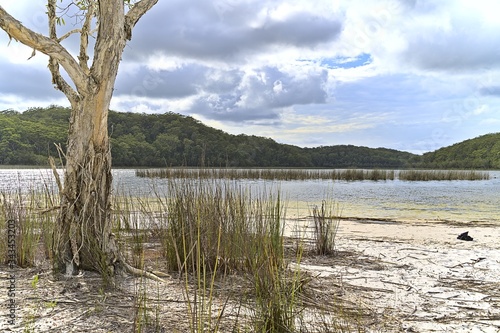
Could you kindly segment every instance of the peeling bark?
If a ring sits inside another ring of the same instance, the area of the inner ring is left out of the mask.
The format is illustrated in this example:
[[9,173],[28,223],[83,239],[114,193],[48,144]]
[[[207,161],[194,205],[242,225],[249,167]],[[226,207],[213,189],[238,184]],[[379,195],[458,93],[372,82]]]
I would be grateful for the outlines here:
[[[74,31],[80,33],[80,49],[76,59],[60,43],[67,37],[58,38],[56,28],[56,0],[48,0],[47,11],[49,22],[49,37],[44,36],[29,29],[10,15],[0,6],[0,27],[13,39],[49,56],[49,68],[55,88],[63,92],[71,103],[72,110],[67,145],[64,187],[60,192],[60,208],[56,230],[53,241],[54,267],[55,271],[75,274],[80,269],[97,270],[107,277],[115,275],[117,269],[122,269],[134,274],[139,273],[123,260],[111,231],[111,195],[112,183],[110,147],[107,126],[108,112],[118,68],[126,42],[131,38],[132,29],[141,17],[156,4],[158,0],[140,0],[125,14],[124,0],[91,0],[85,13],[82,28]],[[87,51],[90,26],[94,14],[97,19],[97,36],[92,63],[89,68]],[[74,85],[75,89],[60,75],[60,65],[64,68]]]
[[95,103],[86,104],[85,100],[78,112],[73,111],[66,158],[66,164],[64,188],[61,194],[61,209],[59,215],[59,234],[56,235],[57,253],[54,257],[59,260],[55,263],[57,270],[64,270],[68,274],[73,274],[78,268],[96,270],[107,275],[113,275],[112,265],[118,257],[116,244],[111,244],[110,204],[112,179],[111,172],[111,158],[107,130],[103,139],[98,140],[93,136],[95,127],[102,124],[94,124],[94,115]]

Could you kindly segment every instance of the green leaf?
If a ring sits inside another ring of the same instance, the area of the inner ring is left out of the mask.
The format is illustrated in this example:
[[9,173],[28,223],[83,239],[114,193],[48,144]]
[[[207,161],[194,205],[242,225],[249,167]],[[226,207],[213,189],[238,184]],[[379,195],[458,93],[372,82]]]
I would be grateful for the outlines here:
[[34,290],[35,289],[37,288],[37,285],[39,280],[39,276],[38,274],[34,276],[32,281],[31,284]]

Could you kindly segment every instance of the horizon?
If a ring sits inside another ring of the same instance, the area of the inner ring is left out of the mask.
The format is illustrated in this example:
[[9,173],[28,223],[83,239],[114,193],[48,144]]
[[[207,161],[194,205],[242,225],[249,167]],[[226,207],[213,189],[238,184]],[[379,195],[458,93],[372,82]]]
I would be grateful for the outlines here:
[[[420,155],[476,137],[497,132],[500,127],[500,46],[500,23],[494,15],[500,8],[500,2],[484,1],[472,4],[468,1],[382,0],[371,2],[339,0],[335,2],[320,0],[314,2],[257,0],[251,3],[245,0],[188,1],[174,0],[157,4],[138,24],[125,50],[110,109],[152,114],[170,111],[197,119],[206,125],[234,135],[242,134],[269,137],[279,143],[308,148],[323,146],[347,145],[392,149]],[[0,32],[0,74],[0,104],[0,109],[25,110],[32,106],[69,105],[62,93],[53,89],[47,65],[47,57],[39,53],[28,61],[33,51]],[[0,1],[1,5],[13,16],[37,32],[46,33],[47,25],[43,3]],[[62,44],[76,55],[78,50],[78,38],[69,38]],[[60,30],[60,34],[75,27],[70,19]]]

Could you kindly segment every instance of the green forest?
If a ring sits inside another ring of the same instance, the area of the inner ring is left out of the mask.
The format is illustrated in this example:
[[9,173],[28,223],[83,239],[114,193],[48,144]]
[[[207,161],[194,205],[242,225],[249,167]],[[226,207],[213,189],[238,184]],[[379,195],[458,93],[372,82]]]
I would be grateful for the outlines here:
[[420,165],[430,168],[453,169],[500,169],[500,133],[488,134],[472,139],[466,140],[462,142],[427,153],[423,154],[420,159]]
[[[108,120],[112,151],[113,165],[117,167],[166,167],[170,166],[241,167],[307,167],[330,168],[427,168],[500,169],[500,133],[486,135],[429,153],[422,156],[386,148],[371,148],[348,145],[325,146],[313,148],[303,148],[291,145],[280,144],[270,138],[245,135],[232,135],[205,125],[194,118],[173,113],[157,114],[126,113],[110,111]],[[10,110],[0,111],[0,165],[48,165],[48,156],[60,157],[55,144],[59,144],[65,152],[70,112],[68,108],[53,106],[45,108],[32,108],[22,112]]]

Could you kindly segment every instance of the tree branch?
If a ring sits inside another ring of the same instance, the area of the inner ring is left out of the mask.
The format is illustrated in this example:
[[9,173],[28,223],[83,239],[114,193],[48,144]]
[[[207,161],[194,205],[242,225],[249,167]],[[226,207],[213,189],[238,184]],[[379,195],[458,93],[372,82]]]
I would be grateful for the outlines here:
[[61,37],[57,38],[57,42],[59,42],[59,43],[65,39],[69,37],[73,34],[77,33],[81,33],[81,29],[74,29],[66,33]]
[[[54,56],[49,56],[49,61],[48,68],[51,73],[52,77],[52,82],[58,90],[62,91],[67,97],[73,108],[78,100],[78,95],[70,85],[66,81],[61,75],[58,61]],[[49,22],[49,35],[50,39],[58,43],[58,40],[56,28],[56,0],[49,0],[47,8],[48,9],[47,13]]]
[[86,84],[87,78],[80,68],[78,64],[69,52],[61,45],[57,41],[35,32],[25,27],[24,25],[9,14],[0,5],[0,28],[4,30],[10,38],[20,42],[25,45],[54,58],[58,63],[62,65],[75,84],[79,92],[86,92],[87,88]]
[[87,53],[88,49],[88,37],[91,32],[91,21],[94,15],[94,7],[91,2],[88,6],[87,11],[85,16],[85,20],[81,30],[80,45],[80,53],[78,57],[80,64],[80,66],[87,75],[89,72],[88,62],[89,58]]
[[127,40],[131,40],[132,36],[132,29],[143,15],[155,5],[159,0],[141,0],[132,7],[128,12],[125,17],[125,35]]

